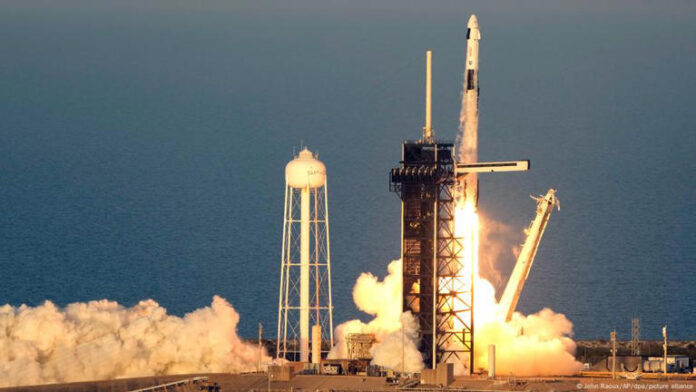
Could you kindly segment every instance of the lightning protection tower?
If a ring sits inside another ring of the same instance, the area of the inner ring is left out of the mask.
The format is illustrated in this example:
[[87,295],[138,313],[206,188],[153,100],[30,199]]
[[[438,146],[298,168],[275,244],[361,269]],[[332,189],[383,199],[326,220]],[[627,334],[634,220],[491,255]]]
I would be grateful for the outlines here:
[[[305,147],[285,168],[285,199],[277,332],[277,357],[295,361],[319,363],[321,356],[333,346],[333,332],[330,257],[329,224],[326,174],[325,165]],[[312,346],[310,359],[310,325]]]

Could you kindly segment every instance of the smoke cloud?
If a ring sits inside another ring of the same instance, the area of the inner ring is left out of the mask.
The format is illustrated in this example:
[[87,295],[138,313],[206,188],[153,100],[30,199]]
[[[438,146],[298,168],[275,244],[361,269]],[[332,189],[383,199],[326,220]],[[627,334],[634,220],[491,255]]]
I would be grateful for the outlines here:
[[[582,370],[582,364],[575,359],[576,343],[572,340],[573,324],[563,315],[546,308],[534,314],[526,316],[517,311],[509,322],[505,322],[505,309],[498,309],[495,286],[483,276],[501,276],[495,267],[512,257],[516,247],[511,246],[515,236],[508,226],[488,218],[483,220],[481,227],[481,239],[480,276],[476,279],[475,313],[475,360],[476,368],[488,368],[488,344],[496,344],[496,372],[501,375],[533,376],[556,375],[570,375]],[[514,266],[514,262],[510,265],[509,270]]]
[[215,295],[211,305],[180,317],[168,315],[166,310],[153,300],[145,300],[128,309],[112,301],[104,300],[70,304],[62,309],[48,301],[38,307],[3,305],[0,309],[0,386],[9,386],[98,380],[155,375],[203,372],[232,372],[255,370],[260,355],[262,363],[271,360],[265,351],[260,352],[257,346],[243,342],[236,333],[239,315],[225,299]]
[[329,358],[348,358],[346,338],[349,333],[369,333],[375,335],[376,341],[370,351],[373,357],[372,364],[378,365],[397,370],[404,370],[408,372],[417,372],[423,368],[423,359],[417,348],[418,324],[414,316],[409,312],[401,312],[402,306],[402,260],[395,260],[388,265],[388,275],[381,281],[371,273],[364,273],[359,276],[353,289],[353,298],[358,309],[374,317],[370,322],[364,323],[357,319],[348,321],[339,325],[336,329],[335,335],[337,339],[336,344],[329,354]]
[[570,338],[572,334],[572,323],[562,314],[555,313],[551,309],[545,308],[539,312],[526,317],[517,311],[510,322],[506,323],[500,320],[486,321],[480,323],[475,321],[476,334],[475,339],[475,360],[479,367],[488,368],[488,344],[496,344],[496,370],[499,375],[533,376],[552,375],[570,375],[576,373],[582,369],[582,364],[575,359],[574,355],[576,348],[575,342]]
[[481,277],[489,281],[495,287],[496,291],[502,292],[507,282],[507,277],[500,271],[512,271],[524,240],[523,231],[515,229],[511,226],[488,217],[479,211],[478,213],[480,221],[479,266],[479,270]]
[[[496,344],[496,366],[498,374],[524,376],[569,375],[579,372],[583,366],[574,357],[576,346],[572,339],[573,325],[565,316],[546,308],[534,314],[526,315],[516,312],[510,322],[505,322],[503,313],[498,310],[495,286],[487,279],[478,276],[476,283],[475,312],[475,361],[477,369],[486,369],[488,364],[488,344]],[[422,357],[417,348],[418,326],[416,319],[410,312],[401,312],[402,278],[402,263],[400,259],[389,263],[387,276],[382,280],[370,273],[364,273],[359,276],[353,290],[353,298],[357,308],[375,318],[365,324],[359,320],[351,320],[339,325],[334,333],[338,342],[329,354],[329,358],[348,358],[346,336],[351,333],[373,333],[377,341],[371,350],[374,364],[397,370],[404,368],[409,372],[418,372],[424,367]],[[483,220],[481,231],[481,276],[494,276],[500,279],[501,274],[495,267],[504,260],[515,256],[513,245],[520,238],[510,227],[487,218]],[[463,367],[457,365],[456,370],[462,371]]]

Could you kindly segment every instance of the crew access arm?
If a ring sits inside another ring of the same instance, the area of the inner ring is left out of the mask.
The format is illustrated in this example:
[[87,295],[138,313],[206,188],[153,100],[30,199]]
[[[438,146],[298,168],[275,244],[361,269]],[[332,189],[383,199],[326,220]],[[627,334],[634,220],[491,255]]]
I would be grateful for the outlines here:
[[537,201],[537,215],[526,230],[527,238],[520,253],[515,266],[499,303],[499,308],[505,315],[506,322],[510,321],[518,303],[523,287],[528,277],[532,263],[537,252],[541,239],[551,215],[554,205],[560,209],[560,204],[555,195],[556,190],[550,188],[546,195],[537,198],[531,197]]

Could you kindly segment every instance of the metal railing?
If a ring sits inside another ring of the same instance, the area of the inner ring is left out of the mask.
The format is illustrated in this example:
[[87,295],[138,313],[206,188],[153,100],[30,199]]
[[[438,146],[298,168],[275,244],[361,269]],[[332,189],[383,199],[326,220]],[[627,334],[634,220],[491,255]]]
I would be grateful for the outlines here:
[[203,383],[208,381],[208,377],[195,377],[193,378],[185,379],[167,383],[139,389],[135,390],[131,390],[127,392],[153,392],[163,390],[165,391],[171,388],[187,386]]

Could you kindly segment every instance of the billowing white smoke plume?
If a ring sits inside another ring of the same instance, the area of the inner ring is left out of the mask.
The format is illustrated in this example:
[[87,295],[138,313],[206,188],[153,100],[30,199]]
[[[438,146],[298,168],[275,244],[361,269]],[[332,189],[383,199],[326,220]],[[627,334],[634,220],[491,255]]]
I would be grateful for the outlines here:
[[[501,375],[511,374],[520,376],[569,375],[580,371],[583,365],[574,358],[576,346],[572,339],[573,325],[563,314],[554,313],[551,309],[545,308],[534,314],[525,316],[519,312],[515,312],[510,322],[505,322],[505,311],[498,308],[495,286],[485,277],[500,277],[497,267],[504,263],[503,260],[516,259],[517,243],[508,226],[483,217],[481,231],[481,243],[479,265],[479,277],[476,281],[475,308],[475,367],[486,369],[488,365],[488,344],[496,344],[496,372]],[[504,269],[511,270],[514,263],[508,261]]]
[[388,265],[388,275],[381,281],[370,273],[364,273],[359,276],[353,290],[353,299],[359,310],[376,317],[368,323],[364,323],[359,320],[351,320],[339,325],[336,330],[337,343],[329,354],[329,358],[348,358],[345,336],[351,333],[369,333],[374,334],[377,341],[371,349],[372,363],[396,370],[404,370],[408,372],[416,372],[423,368],[422,356],[417,348],[418,323],[410,312],[401,312],[402,306],[402,260],[395,260]]
[[[515,258],[515,244],[522,238],[513,236],[509,227],[489,219],[482,219],[480,270],[481,276],[476,281],[475,314],[475,356],[476,368],[486,368],[488,363],[488,344],[496,344],[496,364],[498,375],[512,374],[522,376],[561,375],[574,374],[583,366],[574,359],[575,345],[572,339],[572,323],[563,315],[546,308],[537,313],[526,316],[516,311],[511,321],[506,323],[497,308],[496,289],[484,276],[493,276],[500,279],[500,274],[495,267],[505,259]],[[401,313],[402,277],[402,260],[396,260],[389,264],[387,276],[381,281],[370,273],[363,273],[357,280],[353,290],[354,302],[359,309],[376,318],[367,323],[352,319],[336,327],[337,344],[329,354],[330,358],[348,358],[345,337],[350,333],[374,333],[377,340],[371,351],[373,358],[372,363],[401,371],[403,354],[406,371],[418,371],[423,368],[422,357],[417,349],[418,324],[410,312]],[[512,268],[514,261],[506,263],[505,269]],[[405,325],[403,337],[401,331],[401,324]]]
[[479,211],[480,228],[479,259],[479,270],[481,277],[489,281],[494,287],[496,292],[502,293],[508,280],[501,271],[511,271],[514,267],[521,248],[521,244],[524,240],[522,231],[515,229],[511,226],[488,217],[483,213]]
[[232,372],[254,370],[261,356],[262,363],[270,360],[265,351],[260,352],[257,346],[243,342],[237,335],[238,314],[224,298],[214,296],[211,306],[199,309],[182,317],[167,315],[166,310],[153,300],[145,300],[130,308],[126,308],[113,301],[102,300],[71,304],[62,309],[48,301],[37,307],[3,305],[0,309],[0,385],[5,386],[68,382],[168,374],[180,374],[200,372]]
[[496,370],[499,375],[538,376],[545,375],[570,375],[576,373],[582,369],[582,364],[577,361],[574,356],[576,345],[570,337],[572,333],[572,323],[562,314],[555,313],[546,307],[539,312],[528,316],[516,313],[508,324],[500,320],[475,321],[475,360],[478,367],[487,368],[488,360],[488,344],[496,344]]

